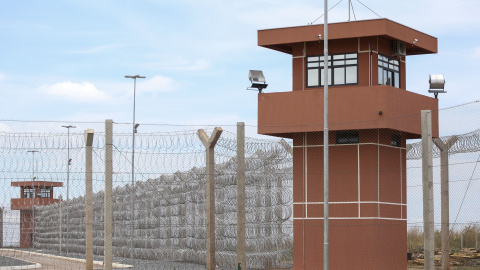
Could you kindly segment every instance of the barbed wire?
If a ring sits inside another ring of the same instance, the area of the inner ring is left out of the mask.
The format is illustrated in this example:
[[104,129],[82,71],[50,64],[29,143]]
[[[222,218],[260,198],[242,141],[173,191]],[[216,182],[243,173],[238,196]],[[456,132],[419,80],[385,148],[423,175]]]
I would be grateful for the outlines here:
[[[205,188],[205,150],[197,135],[198,125],[171,125],[143,124],[144,130],[135,135],[135,188],[132,187],[131,158],[133,149],[131,127],[129,123],[116,123],[113,140],[114,202],[114,256],[156,260],[174,260],[204,264],[206,249]],[[71,200],[36,208],[37,235],[35,247],[50,250],[68,249],[72,252],[85,252],[84,236],[85,220],[84,214],[85,145],[83,132],[71,132],[69,136],[64,132],[59,132],[58,122],[53,122],[52,132],[38,132],[0,131],[0,178],[3,182],[4,193],[0,193],[0,200],[7,209],[18,190],[10,186],[11,181],[31,181],[34,176],[39,180],[63,182],[64,187],[68,168],[72,187]],[[293,178],[309,176],[309,181],[316,181],[321,178],[320,160],[312,159],[304,149],[298,148],[312,162],[319,162],[319,169],[294,175],[292,167],[300,165],[293,163],[292,152],[293,143],[291,139],[259,137],[256,133],[246,139],[246,212],[247,266],[264,267],[266,259],[277,267],[291,262],[293,246]],[[236,155],[237,139],[233,124],[224,130],[215,148],[215,174],[217,263],[224,268],[235,268],[236,256]],[[103,212],[104,194],[105,134],[100,126],[95,132],[93,146],[94,216],[95,254],[103,254]],[[463,190],[467,183],[470,189],[478,188],[478,175],[472,175],[470,167],[477,163],[468,153],[480,153],[480,129],[457,135],[458,140],[450,150],[448,154],[458,154],[458,160],[450,164],[459,171],[450,182]],[[417,195],[420,185],[416,173],[420,168],[417,161],[421,155],[421,142],[407,144],[407,172],[409,199]],[[462,219],[455,224],[473,224],[477,215],[470,215],[471,207],[476,207],[478,203],[475,198],[465,197],[465,203],[461,211]],[[4,227],[12,232],[21,221],[16,211],[6,210]],[[406,223],[409,228],[423,223],[413,221],[419,219],[414,210]],[[452,112],[480,103],[474,102],[443,109]],[[399,117],[388,121],[407,121],[420,115],[408,115],[406,120]],[[131,219],[131,200],[135,200],[134,223]],[[65,197],[65,188],[59,188],[54,195]],[[204,125],[207,134],[211,133],[215,125]],[[388,173],[402,168],[392,167],[378,173]],[[379,151],[376,145],[368,145],[363,149]],[[378,133],[367,134],[372,141],[376,140]],[[439,157],[440,151],[434,146],[434,158]],[[359,168],[377,173],[377,168]],[[418,209],[417,205],[409,203],[409,209]],[[67,148],[72,161],[69,169]],[[7,234],[11,242],[16,234]],[[445,142],[451,136],[441,136]],[[359,167],[343,169],[348,172]],[[35,155],[26,151],[36,150]],[[103,122],[92,122],[98,126]],[[348,226],[362,226],[353,223]],[[391,142],[381,142],[388,146]],[[308,151],[320,151],[316,148]],[[476,194],[473,190],[468,195]]]
[[[480,151],[480,129],[464,134],[456,135],[457,141],[448,151],[449,154],[467,153],[472,152],[476,152]],[[422,156],[422,142],[418,142],[407,145],[407,159],[411,160],[416,159],[420,159]],[[440,157],[441,152],[439,148],[435,146],[432,149],[434,159]],[[444,142],[445,142],[454,136],[443,136],[439,138]]]

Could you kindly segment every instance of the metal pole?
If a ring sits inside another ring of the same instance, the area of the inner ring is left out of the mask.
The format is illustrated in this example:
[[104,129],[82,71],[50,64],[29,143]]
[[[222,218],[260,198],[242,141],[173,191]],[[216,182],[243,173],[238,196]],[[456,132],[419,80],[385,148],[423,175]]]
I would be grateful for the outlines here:
[[329,82],[328,71],[329,67],[328,54],[328,0],[325,0],[324,3],[324,253],[323,251],[324,259],[324,270],[329,270],[329,144],[328,113],[328,86]]
[[86,210],[85,223],[86,253],[86,270],[93,270],[93,191],[92,182],[93,178],[92,159],[92,150],[93,138],[94,134],[93,129],[89,129],[84,131],[85,141],[86,146],[85,153],[85,181],[86,186],[85,201],[85,212]]
[[441,166],[441,240],[442,262],[442,270],[448,270],[449,268],[450,239],[449,238],[449,160],[448,162],[449,155],[448,150],[454,145],[457,140],[457,136],[451,136],[445,144],[440,138],[434,139],[433,143],[434,142],[441,152],[440,160]]
[[215,192],[214,171],[215,167],[214,156],[214,148],[223,130],[219,127],[216,127],[209,138],[203,129],[198,130],[197,134],[199,138],[204,145],[206,149],[206,207],[207,237],[206,241],[207,247],[207,270],[216,270],[215,249]]
[[125,75],[125,78],[130,78],[134,80],[134,84],[133,107],[133,112],[132,135],[132,155],[131,170],[132,178],[131,182],[132,186],[131,207],[131,241],[130,245],[132,265],[133,265],[134,253],[134,240],[135,218],[135,199],[136,195],[135,186],[135,172],[134,174],[135,166],[135,133],[136,135],[138,125],[135,123],[136,101],[136,78],[146,78],[145,76],[135,75]]
[[0,207],[0,248],[3,248],[3,219],[4,211],[4,207]]
[[424,233],[424,252],[425,270],[434,270],[434,221],[433,188],[432,143],[432,131],[431,110],[422,110],[421,113],[422,141],[422,165],[423,199]]
[[348,17],[348,21],[352,20],[351,19],[350,13],[351,7],[351,0],[349,0],[348,3],[348,12],[349,10]]
[[66,250],[67,256],[69,253],[69,228],[70,224],[69,215],[70,210],[69,207],[69,189],[70,187],[69,182],[70,166],[71,162],[70,157],[70,142],[69,140],[70,128],[76,128],[76,126],[69,125],[67,126],[63,126],[61,127],[67,128],[67,174],[67,222],[66,220],[67,226],[67,230],[66,235],[67,237]]
[[63,232],[62,232],[63,216],[62,207],[63,203],[63,199],[61,195],[59,195],[59,223],[59,251],[61,254],[62,250],[62,244]]
[[104,207],[104,269],[108,270],[112,270],[112,248],[113,216],[113,190],[112,186],[113,170],[113,162],[112,158],[113,150],[112,148],[113,144],[113,120],[106,120],[105,123],[105,184]]
[[136,198],[135,181],[135,171],[134,173],[135,167],[135,134],[136,132],[135,123],[136,89],[136,76],[134,79],[134,86],[133,107],[133,111],[132,134],[132,153],[131,172],[132,176],[131,185],[132,190],[131,199],[131,255],[131,260],[133,266],[134,254],[134,242],[135,220],[135,202]]
[[31,238],[32,248],[34,248],[35,238],[35,231],[34,233],[35,227],[35,208],[34,210],[35,204],[36,192],[34,180],[35,181],[36,178],[35,175],[35,167],[36,163],[35,158],[35,153],[40,151],[34,150],[30,150],[26,152],[28,152],[32,153],[32,161],[33,159],[32,166],[32,191],[33,189],[32,196],[32,201],[33,199],[32,208],[32,215],[30,223],[32,232],[31,234]]
[[237,263],[241,268],[243,270],[247,269],[246,266],[246,257],[245,253],[246,251],[245,228],[245,185],[245,126],[244,122],[238,122],[237,125]]

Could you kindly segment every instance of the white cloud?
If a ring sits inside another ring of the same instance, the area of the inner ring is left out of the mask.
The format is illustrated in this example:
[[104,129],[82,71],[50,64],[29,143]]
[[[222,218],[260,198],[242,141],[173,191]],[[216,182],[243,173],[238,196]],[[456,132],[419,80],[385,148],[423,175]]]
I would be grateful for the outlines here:
[[105,45],[95,46],[87,48],[80,49],[66,52],[68,54],[93,54],[111,50],[117,48],[126,46],[127,45],[119,44],[112,44],[110,45]]
[[473,54],[474,58],[480,58],[480,47],[476,47],[478,48],[474,48],[474,52]]
[[106,94],[98,89],[92,84],[87,82],[78,83],[74,83],[67,81],[51,85],[45,85],[39,88],[41,91],[49,95],[61,97],[70,100],[82,102],[97,102],[105,100],[108,98]]
[[159,61],[143,65],[147,68],[157,69],[164,70],[190,71],[198,71],[205,70],[210,67],[210,63],[207,61],[202,59],[198,59],[193,61],[188,61],[180,57],[167,57]]
[[138,83],[141,83],[141,87],[137,88],[139,92],[149,92],[153,93],[158,92],[173,91],[178,89],[180,85],[171,78],[157,75],[158,76],[153,76],[153,77],[144,81],[145,82],[138,81]]

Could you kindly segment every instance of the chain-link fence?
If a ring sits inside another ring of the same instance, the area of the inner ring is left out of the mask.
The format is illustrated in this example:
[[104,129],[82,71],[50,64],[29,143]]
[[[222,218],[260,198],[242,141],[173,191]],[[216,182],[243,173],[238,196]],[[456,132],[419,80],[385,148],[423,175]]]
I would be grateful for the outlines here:
[[[85,130],[94,129],[92,148],[93,208],[93,253],[96,261],[103,261],[109,240],[105,236],[105,201],[112,203],[112,252],[114,267],[141,269],[206,269],[208,251],[207,159],[205,146],[197,135],[200,128],[208,135],[213,133],[215,126],[176,125],[117,123],[109,131],[105,122],[43,122],[2,120],[0,124],[0,174],[3,191],[0,196],[3,212],[3,246],[0,265],[5,265],[15,258],[32,262],[33,255],[59,261],[61,256],[85,259],[87,238],[85,206],[86,186]],[[408,266],[422,268],[423,234],[422,152],[418,134],[398,132],[393,129],[366,129],[369,123],[357,123],[359,129],[336,132],[334,123],[330,137],[330,237],[332,262],[347,264],[356,257],[365,257],[374,262],[399,252],[406,267],[407,250],[413,253]],[[306,132],[295,134],[257,135],[257,126],[245,126],[245,253],[247,269],[291,269],[294,265],[307,266],[321,261],[323,242],[323,134],[319,132]],[[480,113],[479,101],[439,110],[439,135],[444,143],[455,134],[457,142],[449,149],[450,189],[450,245],[453,252],[468,248],[478,248],[478,236],[480,224],[479,195],[480,124],[474,117]],[[237,269],[238,236],[237,173],[237,125],[220,125],[223,130],[214,148],[215,218],[215,262],[217,269]],[[440,249],[441,206],[440,201],[440,152],[433,146],[433,165],[436,248]],[[111,130],[112,199],[106,199],[107,166],[109,159],[108,135]],[[420,114],[389,120],[407,125],[420,125]],[[475,259],[457,261],[453,254],[450,261],[474,267]],[[79,269],[86,266],[70,266],[65,263],[58,269]],[[54,269],[54,264],[47,260],[41,263],[47,269]],[[318,257],[313,263],[308,261],[311,256]],[[345,123],[337,123],[338,130]]]

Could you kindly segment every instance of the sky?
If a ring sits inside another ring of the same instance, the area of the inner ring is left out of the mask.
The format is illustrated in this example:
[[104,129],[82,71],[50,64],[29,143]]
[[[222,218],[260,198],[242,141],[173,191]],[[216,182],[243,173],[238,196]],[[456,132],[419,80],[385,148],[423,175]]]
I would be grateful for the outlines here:
[[[324,1],[302,0],[253,0],[231,1],[209,0],[198,1],[186,0],[167,1],[161,0],[112,1],[27,0],[22,1],[4,1],[0,10],[0,119],[13,120],[103,121],[110,118],[117,122],[132,122],[133,96],[133,80],[123,76],[139,74],[148,77],[137,81],[136,96],[136,120],[140,123],[193,124],[234,124],[239,121],[255,126],[257,114],[257,95],[255,91],[246,91],[248,84],[248,69],[262,69],[270,86],[265,92],[291,91],[291,56],[257,46],[257,30],[309,24],[323,14]],[[426,33],[438,38],[439,54],[407,57],[407,90],[427,95],[429,74],[445,74],[447,94],[440,95],[440,108],[480,99],[476,80],[480,66],[480,19],[477,12],[480,7],[479,0],[452,1],[448,0],[405,0],[399,1],[369,0],[352,0],[357,20],[380,18],[360,3],[364,4],[379,15]],[[344,0],[329,12],[330,22],[346,21],[348,17],[348,1]],[[328,2],[330,7],[337,4],[336,0]],[[322,18],[315,23],[324,23]]]

